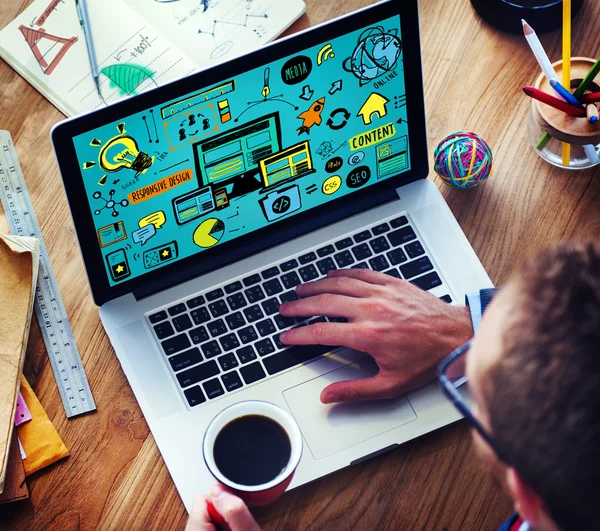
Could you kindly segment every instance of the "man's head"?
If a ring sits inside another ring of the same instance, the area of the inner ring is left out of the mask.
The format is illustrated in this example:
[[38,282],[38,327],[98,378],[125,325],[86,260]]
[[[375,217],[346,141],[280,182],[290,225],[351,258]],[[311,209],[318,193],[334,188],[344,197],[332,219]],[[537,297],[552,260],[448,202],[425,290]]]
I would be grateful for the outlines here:
[[537,530],[555,529],[555,523],[561,530],[600,529],[600,483],[597,478],[600,471],[600,245],[561,244],[529,261],[513,278],[488,308],[467,360],[469,383],[476,405],[475,416],[493,436],[499,450],[506,458],[508,466],[499,463],[492,450],[479,437],[475,437],[478,450],[514,500],[517,509]]

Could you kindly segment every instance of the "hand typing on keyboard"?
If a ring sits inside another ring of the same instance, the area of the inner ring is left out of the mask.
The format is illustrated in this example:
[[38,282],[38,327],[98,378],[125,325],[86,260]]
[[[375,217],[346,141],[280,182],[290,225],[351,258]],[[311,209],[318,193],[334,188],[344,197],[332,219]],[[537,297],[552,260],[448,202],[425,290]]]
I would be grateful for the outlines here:
[[[209,496],[200,495],[196,499],[186,527],[186,531],[215,531],[218,529],[226,529],[230,531],[260,531],[260,528],[252,516],[249,510],[242,500],[232,494],[223,487],[219,485],[212,488]],[[223,519],[226,523],[217,527],[210,518],[208,507],[208,503],[212,503],[217,512]]]
[[281,335],[281,342],[290,345],[312,345],[343,346],[370,354],[379,365],[379,373],[373,377],[360,380],[337,382],[324,389],[320,397],[323,403],[392,398],[425,385],[434,378],[437,365],[451,351],[468,340],[474,334],[468,309],[449,305],[408,282],[367,269],[343,269],[328,272],[327,278],[297,286],[297,293],[302,299],[280,305],[280,314],[289,317],[312,315],[345,318],[348,322],[322,322],[291,330]]

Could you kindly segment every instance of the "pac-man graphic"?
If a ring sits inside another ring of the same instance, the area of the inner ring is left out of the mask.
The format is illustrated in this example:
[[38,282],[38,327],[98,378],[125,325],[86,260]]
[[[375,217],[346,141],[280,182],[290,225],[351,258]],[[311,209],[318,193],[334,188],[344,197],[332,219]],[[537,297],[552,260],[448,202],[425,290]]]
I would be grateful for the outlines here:
[[334,50],[332,44],[326,44],[319,52],[317,58],[317,62],[320,67],[323,63],[331,58],[334,58],[335,56]]
[[315,125],[319,126],[322,121],[321,115],[323,111],[325,103],[325,98],[323,97],[313,103],[309,109],[298,116],[298,119],[303,119],[303,124],[298,130],[298,135],[305,133],[310,135],[310,129]]
[[225,225],[223,221],[216,218],[212,218],[204,221],[195,231],[192,239],[196,245],[202,248],[209,248],[219,243],[225,232]]
[[377,115],[380,119],[387,115],[387,104],[390,100],[383,96],[377,93],[372,93],[360,109],[357,115],[358,117],[362,117],[365,125],[371,125],[374,115]]

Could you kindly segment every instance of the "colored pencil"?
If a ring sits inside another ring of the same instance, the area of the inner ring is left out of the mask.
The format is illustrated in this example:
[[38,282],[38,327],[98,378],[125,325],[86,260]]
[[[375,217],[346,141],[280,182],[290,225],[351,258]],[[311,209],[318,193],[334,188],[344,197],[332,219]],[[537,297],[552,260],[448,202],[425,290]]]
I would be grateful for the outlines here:
[[537,35],[531,26],[526,21],[522,19],[524,34],[533,53],[541,68],[548,80],[556,77],[556,73]]
[[551,106],[571,116],[580,117],[586,117],[586,112],[580,106],[576,107],[567,103],[564,101],[533,87],[523,87],[525,94],[541,102]]
[[[578,104],[577,99],[570,93],[571,81],[571,0],[563,0],[563,62],[562,66],[563,78],[563,85],[566,87],[565,94],[561,94],[569,104],[570,103]],[[571,146],[567,143],[563,143],[562,150],[562,160],[563,166],[570,166],[571,150]],[[552,86],[552,79],[550,83]]]
[[577,107],[581,107],[581,103],[556,79],[550,80],[550,84],[555,91],[569,104]]
[[600,162],[600,156],[599,156],[595,146],[591,145],[583,145],[584,149],[588,158],[592,163],[596,163]]
[[598,108],[596,105],[592,103],[587,105],[587,115],[588,121],[593,124],[595,124],[599,122],[600,116]]
[[600,92],[596,92],[596,93],[585,94],[581,97],[580,102],[584,104],[600,102]]
[[582,81],[577,89],[574,94],[574,97],[578,99],[578,101],[582,97],[589,86],[600,72],[600,59],[598,59],[594,66],[591,69]]

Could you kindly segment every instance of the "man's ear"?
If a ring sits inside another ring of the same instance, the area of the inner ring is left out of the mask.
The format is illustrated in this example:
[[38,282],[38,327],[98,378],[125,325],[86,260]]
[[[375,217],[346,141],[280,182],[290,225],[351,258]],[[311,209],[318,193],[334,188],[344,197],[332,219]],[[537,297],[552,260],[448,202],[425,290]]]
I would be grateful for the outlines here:
[[544,504],[542,500],[530,486],[522,480],[517,471],[511,467],[506,468],[506,484],[510,495],[514,503],[516,512],[533,527],[538,526],[542,517]]

